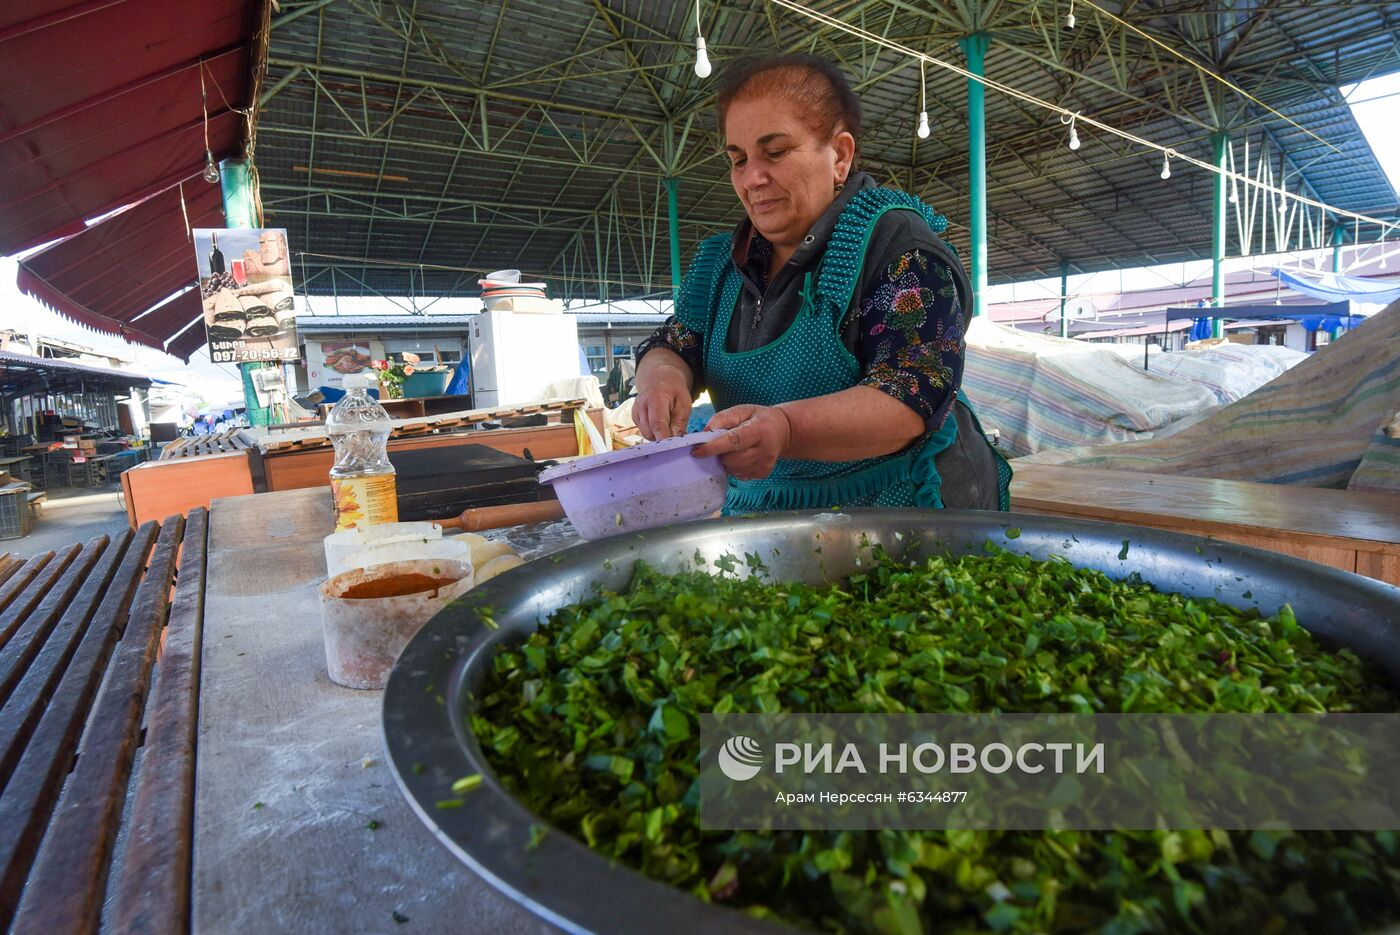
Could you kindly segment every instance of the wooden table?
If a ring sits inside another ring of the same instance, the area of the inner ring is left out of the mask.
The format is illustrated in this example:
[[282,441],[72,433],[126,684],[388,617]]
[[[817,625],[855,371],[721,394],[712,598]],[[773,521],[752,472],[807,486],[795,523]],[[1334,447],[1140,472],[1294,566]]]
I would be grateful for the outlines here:
[[383,692],[351,690],[328,681],[316,590],[326,574],[321,539],[333,529],[329,492],[322,488],[214,500],[211,512],[194,836],[193,930],[197,932],[462,932],[527,933],[554,931],[474,876],[441,845],[415,815],[396,786],[383,751],[380,710]]
[[83,460],[59,460],[55,462],[63,467],[66,477],[66,486],[72,487],[81,486],[102,486],[109,482],[109,462],[120,456],[113,454],[100,455],[96,454],[79,455]]
[[13,457],[0,457],[0,471],[7,471],[11,473],[19,480],[28,482],[30,478],[29,463],[32,459],[31,456],[15,456]]
[[1127,523],[1210,537],[1288,554],[1400,585],[1400,497],[1337,490],[1049,465],[1013,463],[1012,510]]

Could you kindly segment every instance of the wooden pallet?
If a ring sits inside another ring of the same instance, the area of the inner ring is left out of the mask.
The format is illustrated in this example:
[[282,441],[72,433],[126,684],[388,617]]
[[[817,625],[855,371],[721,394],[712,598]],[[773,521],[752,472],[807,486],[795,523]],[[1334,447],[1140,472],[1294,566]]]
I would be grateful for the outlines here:
[[[564,416],[586,406],[586,400],[579,398],[551,400],[518,406],[478,409],[423,418],[392,420],[391,438],[412,437],[472,428],[490,421],[539,414],[555,416],[562,420]],[[297,437],[264,437],[258,444],[264,454],[322,448],[331,445],[324,428],[316,427]]]
[[173,460],[179,458],[225,453],[249,449],[256,445],[256,440],[243,429],[233,428],[214,434],[181,439],[166,446],[161,453],[160,460]]

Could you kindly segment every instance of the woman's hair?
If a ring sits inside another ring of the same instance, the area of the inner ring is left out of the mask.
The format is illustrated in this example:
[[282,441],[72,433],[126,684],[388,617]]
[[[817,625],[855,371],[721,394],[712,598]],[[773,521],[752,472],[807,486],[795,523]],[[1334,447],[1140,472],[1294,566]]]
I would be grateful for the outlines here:
[[835,65],[817,56],[805,54],[771,54],[743,58],[726,68],[720,78],[716,101],[719,131],[724,135],[727,110],[734,101],[769,96],[778,96],[797,106],[809,127],[821,138],[828,139],[843,130],[855,137],[858,157],[861,132],[861,105],[845,77]]

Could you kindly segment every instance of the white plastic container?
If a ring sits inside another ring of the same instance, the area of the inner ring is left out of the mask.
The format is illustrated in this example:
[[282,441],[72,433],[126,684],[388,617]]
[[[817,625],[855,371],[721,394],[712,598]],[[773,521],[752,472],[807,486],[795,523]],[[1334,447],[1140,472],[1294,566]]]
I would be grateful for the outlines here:
[[385,564],[368,569],[353,569],[330,578],[320,588],[323,633],[329,678],[337,684],[356,689],[382,689],[397,658],[414,634],[444,606],[470,589],[475,581],[470,565],[445,560],[419,560]]
[[366,526],[334,532],[323,540],[328,576],[332,577],[352,568],[363,568],[382,563],[420,558],[434,558],[469,561],[469,552],[459,551],[460,542],[446,548],[448,540],[442,540],[442,526],[431,522],[401,522]]

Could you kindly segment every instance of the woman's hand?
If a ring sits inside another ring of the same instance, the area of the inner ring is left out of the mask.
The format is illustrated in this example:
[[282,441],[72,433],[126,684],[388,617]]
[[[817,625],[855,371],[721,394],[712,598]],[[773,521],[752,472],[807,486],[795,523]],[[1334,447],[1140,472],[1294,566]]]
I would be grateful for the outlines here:
[[647,353],[635,376],[636,397],[633,406],[633,419],[642,435],[649,440],[655,441],[685,434],[692,407],[690,376],[682,361],[679,365],[661,362],[666,354],[681,359],[669,350],[659,348]]
[[779,407],[740,405],[716,413],[706,427],[706,431],[726,430],[724,435],[693,449],[692,454],[698,457],[719,455],[727,472],[740,480],[754,480],[766,478],[792,439],[792,428],[786,413]]

